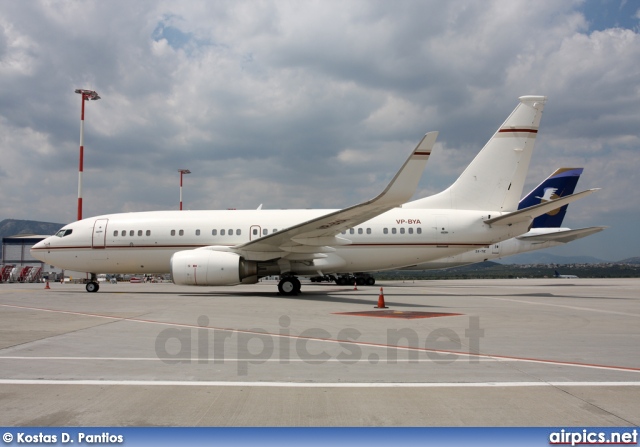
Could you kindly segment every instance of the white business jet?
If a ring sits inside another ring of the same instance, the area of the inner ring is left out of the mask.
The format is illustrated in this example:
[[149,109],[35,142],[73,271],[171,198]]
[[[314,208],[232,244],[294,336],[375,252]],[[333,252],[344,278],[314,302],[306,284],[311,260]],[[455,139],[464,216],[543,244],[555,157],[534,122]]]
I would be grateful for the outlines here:
[[542,96],[523,96],[513,112],[452,186],[439,194],[407,203],[415,191],[437,136],[437,132],[427,133],[386,188],[373,199],[342,210],[252,210],[140,212],[97,216],[72,223],[32,247],[31,254],[46,263],[66,269],[91,272],[91,281],[85,286],[88,292],[98,291],[97,273],[171,273],[174,283],[179,285],[220,286],[257,282],[261,277],[280,274],[278,289],[281,294],[294,295],[300,292],[300,282],[297,277],[350,271],[369,272],[401,268],[483,247],[526,233],[534,218],[594,192],[589,190],[519,210],[518,206],[546,98]]

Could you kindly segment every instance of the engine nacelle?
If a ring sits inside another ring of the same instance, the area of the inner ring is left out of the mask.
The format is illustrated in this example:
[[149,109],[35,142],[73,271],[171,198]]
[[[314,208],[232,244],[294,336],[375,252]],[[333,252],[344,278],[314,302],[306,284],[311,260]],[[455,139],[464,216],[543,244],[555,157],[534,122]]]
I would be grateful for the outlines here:
[[233,285],[244,283],[257,283],[257,263],[253,261],[247,261],[235,253],[210,250],[188,250],[174,253],[170,262],[172,278],[175,284],[180,285],[215,286]]

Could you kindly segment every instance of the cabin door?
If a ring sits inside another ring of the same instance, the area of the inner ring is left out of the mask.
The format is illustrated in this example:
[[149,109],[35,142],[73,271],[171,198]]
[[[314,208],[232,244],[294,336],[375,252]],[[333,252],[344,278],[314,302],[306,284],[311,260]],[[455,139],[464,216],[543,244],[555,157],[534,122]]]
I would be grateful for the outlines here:
[[261,236],[261,227],[257,225],[252,225],[250,228],[249,235],[250,233],[250,240],[254,240],[260,238]]
[[94,224],[93,230],[92,241],[92,249],[104,249],[106,244],[106,231],[108,219],[97,219]]

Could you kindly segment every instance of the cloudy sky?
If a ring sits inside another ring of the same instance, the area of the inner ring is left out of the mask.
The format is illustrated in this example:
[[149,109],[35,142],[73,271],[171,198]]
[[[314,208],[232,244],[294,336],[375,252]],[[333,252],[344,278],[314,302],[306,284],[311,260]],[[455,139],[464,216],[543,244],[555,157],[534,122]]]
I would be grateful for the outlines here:
[[557,167],[585,167],[578,190],[601,186],[600,192],[571,205],[564,223],[573,228],[609,224],[609,230],[549,252],[564,255],[590,255],[613,261],[640,254],[640,195],[637,187],[640,170],[640,3],[622,0],[384,1],[38,1],[0,2],[0,220],[10,218],[66,223],[76,219],[80,100],[75,88],[96,89],[103,99],[86,103],[85,131],[84,217],[106,213],[179,208],[179,167],[193,171],[184,180],[185,209],[268,208],[342,208],[377,195],[426,131],[440,130],[436,151],[429,161],[416,198],[438,192],[454,180],[513,109],[521,95],[545,95],[549,97],[525,189],[526,193]]

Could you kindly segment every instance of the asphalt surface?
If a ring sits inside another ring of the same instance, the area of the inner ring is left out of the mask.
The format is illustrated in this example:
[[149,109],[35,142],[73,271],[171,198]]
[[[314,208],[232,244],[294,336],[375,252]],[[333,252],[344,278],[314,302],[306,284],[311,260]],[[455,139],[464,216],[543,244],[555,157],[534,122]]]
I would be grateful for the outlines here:
[[[0,425],[11,426],[625,426],[640,425],[640,297],[640,279],[454,280],[450,281],[386,282],[357,290],[332,284],[303,283],[303,293],[296,297],[278,296],[275,282],[220,288],[194,288],[163,284],[102,284],[99,293],[86,293],[83,285],[55,284],[0,284]],[[376,309],[382,284],[387,309]]]

